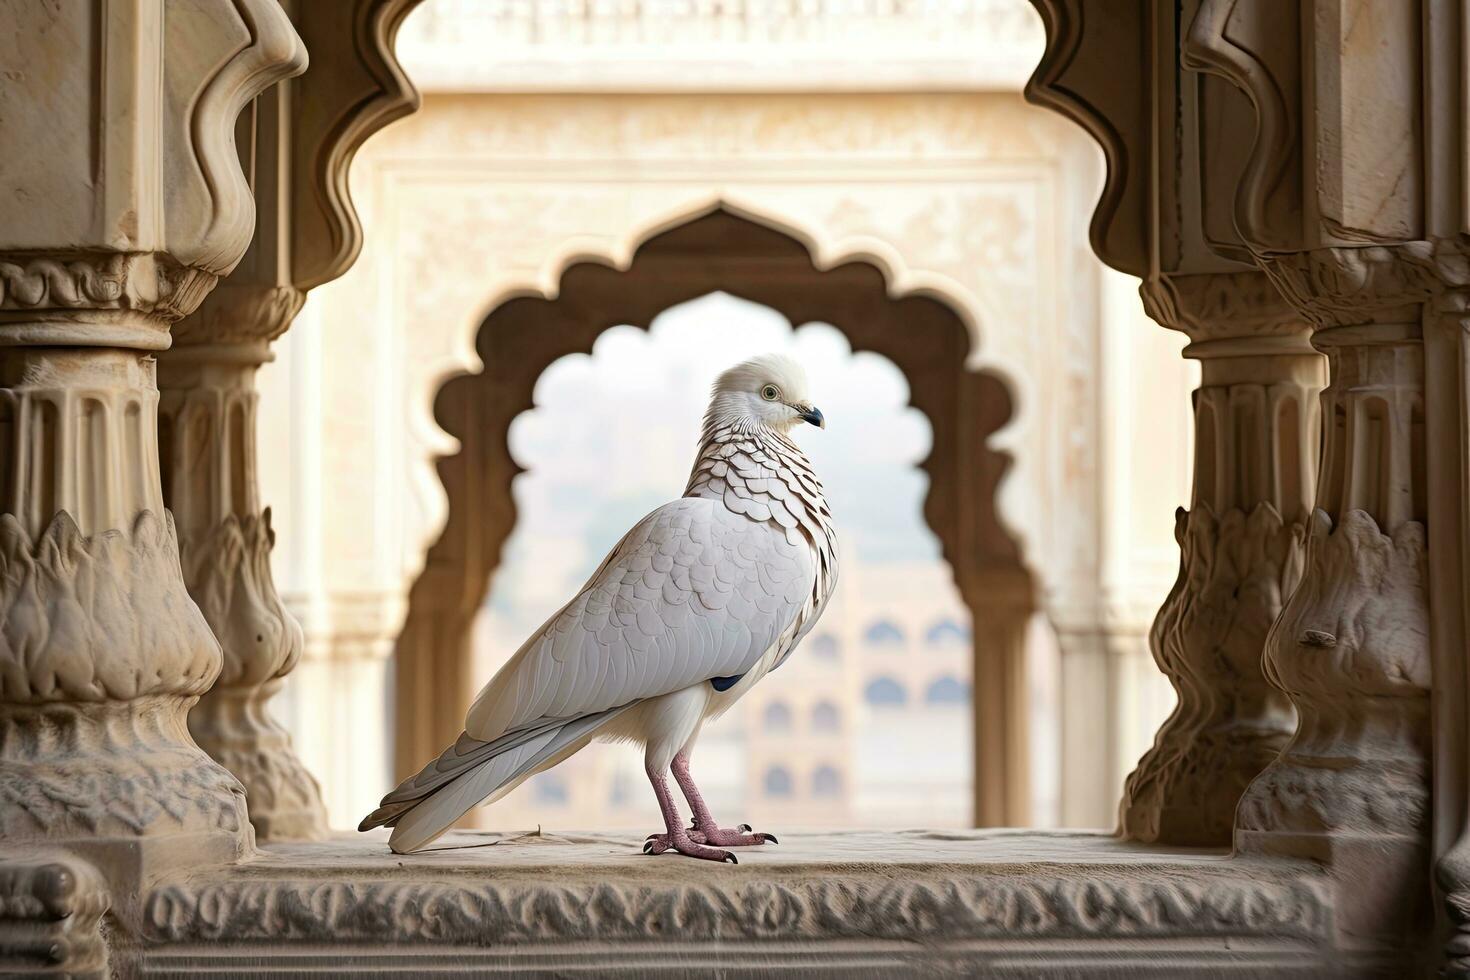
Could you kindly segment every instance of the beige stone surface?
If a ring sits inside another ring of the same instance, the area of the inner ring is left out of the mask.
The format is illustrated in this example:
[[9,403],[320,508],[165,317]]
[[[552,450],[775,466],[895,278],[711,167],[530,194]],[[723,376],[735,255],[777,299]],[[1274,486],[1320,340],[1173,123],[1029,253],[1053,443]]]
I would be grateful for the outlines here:
[[147,972],[176,974],[208,968],[254,974],[305,968],[429,970],[465,975],[499,970],[541,975],[588,971],[607,976],[763,975],[792,970],[882,976],[985,972],[1003,975],[1051,975],[1108,966],[1157,976],[1163,969],[1217,975],[1319,975],[1330,954],[1330,899],[1323,876],[1307,863],[1235,860],[1226,853],[1143,848],[1100,835],[997,832],[799,833],[743,855],[737,867],[642,855],[638,837],[547,831],[520,835],[451,834],[422,855],[392,856],[381,839],[350,838],[309,845],[277,844],[225,877],[202,874],[160,883],[147,897],[141,927]]

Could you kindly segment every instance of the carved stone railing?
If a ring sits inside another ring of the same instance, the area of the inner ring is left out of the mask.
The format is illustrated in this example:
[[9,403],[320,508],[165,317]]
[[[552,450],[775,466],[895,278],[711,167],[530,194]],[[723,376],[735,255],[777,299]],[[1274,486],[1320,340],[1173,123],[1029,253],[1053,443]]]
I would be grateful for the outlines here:
[[335,974],[386,970],[468,977],[499,971],[528,976],[583,972],[593,957],[598,977],[632,978],[791,973],[824,969],[834,963],[859,976],[1073,976],[1093,964],[1179,976],[1365,976],[1373,961],[1341,957],[1330,946],[1332,907],[1326,877],[1309,862],[1222,861],[1218,854],[1158,853],[1097,834],[953,831],[783,833],[779,850],[742,857],[738,868],[643,855],[635,836],[545,832],[526,835],[450,834],[434,853],[406,856],[388,853],[381,837],[319,845],[277,845],[247,868],[228,875],[195,874],[162,881],[146,895],[135,962],[148,972],[215,973],[319,970]]

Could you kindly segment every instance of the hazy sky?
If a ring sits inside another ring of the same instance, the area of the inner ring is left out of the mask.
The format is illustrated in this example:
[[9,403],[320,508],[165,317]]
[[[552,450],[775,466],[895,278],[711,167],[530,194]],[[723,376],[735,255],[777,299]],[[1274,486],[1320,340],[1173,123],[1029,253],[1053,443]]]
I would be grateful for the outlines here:
[[491,590],[492,609],[532,629],[572,594],[611,547],[642,515],[683,492],[711,382],[721,370],[753,354],[784,350],[800,360],[810,376],[813,399],[829,420],[825,432],[803,426],[794,432],[823,479],[845,549],[859,553],[864,562],[939,558],[939,545],[920,513],[928,479],[915,465],[928,453],[931,435],[928,420],[908,403],[909,391],[902,373],[885,358],[871,353],[853,354],[844,336],[832,326],[812,323],[795,330],[775,311],[718,292],[665,311],[649,331],[623,326],[602,333],[590,355],[572,355],[558,360],[538,379],[534,409],[513,421],[509,439],[512,455],[525,470],[513,484],[519,518]]

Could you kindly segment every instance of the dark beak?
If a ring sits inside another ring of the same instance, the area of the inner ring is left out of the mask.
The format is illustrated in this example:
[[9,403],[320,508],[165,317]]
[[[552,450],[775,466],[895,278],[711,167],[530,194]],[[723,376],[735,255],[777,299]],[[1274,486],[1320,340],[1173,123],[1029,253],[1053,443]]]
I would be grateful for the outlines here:
[[800,413],[800,418],[809,423],[820,428],[825,429],[825,419],[821,411],[814,406]]

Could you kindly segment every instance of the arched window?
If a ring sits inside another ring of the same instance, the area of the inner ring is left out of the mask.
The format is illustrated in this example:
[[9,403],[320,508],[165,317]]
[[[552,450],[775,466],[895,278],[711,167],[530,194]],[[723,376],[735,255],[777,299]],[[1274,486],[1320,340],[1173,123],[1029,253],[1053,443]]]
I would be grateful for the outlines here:
[[925,694],[926,703],[935,705],[946,704],[967,704],[970,699],[969,686],[956,678],[946,675],[935,680],[927,688]]
[[836,660],[840,658],[840,647],[838,641],[830,634],[824,633],[815,637],[811,642],[812,651],[813,655],[822,660]]
[[811,722],[812,729],[816,732],[831,733],[839,731],[841,727],[840,710],[833,702],[824,700],[816,704],[812,709]]
[[564,780],[559,774],[549,772],[536,775],[533,782],[533,793],[535,801],[540,804],[559,806],[563,806],[568,803],[569,795],[568,789]]
[[926,632],[926,643],[931,646],[968,645],[970,639],[970,630],[950,618],[944,618],[933,624]]
[[792,713],[790,709],[783,701],[773,701],[766,706],[763,712],[762,723],[764,730],[768,732],[786,732],[792,729]]
[[897,681],[889,677],[880,677],[867,684],[864,693],[865,700],[871,705],[879,707],[887,707],[902,706],[907,703],[907,693],[904,687]]
[[786,768],[779,766],[773,766],[767,770],[764,779],[764,793],[770,797],[788,797],[792,795],[793,787],[793,782],[791,774]]
[[812,792],[814,796],[824,798],[840,797],[842,793],[842,777],[838,770],[831,766],[823,765],[815,770],[812,777]]
[[889,620],[884,619],[876,621],[868,626],[864,634],[865,643],[874,646],[901,646],[904,641],[904,634],[898,625]]

